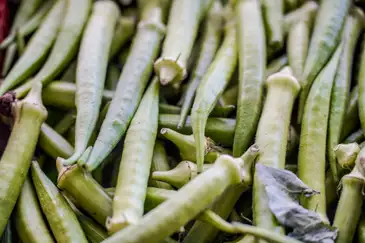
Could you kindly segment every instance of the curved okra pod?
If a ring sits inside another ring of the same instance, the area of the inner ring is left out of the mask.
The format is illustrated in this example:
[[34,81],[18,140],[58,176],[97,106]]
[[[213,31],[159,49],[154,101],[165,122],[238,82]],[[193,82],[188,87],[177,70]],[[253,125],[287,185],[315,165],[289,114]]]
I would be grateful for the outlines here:
[[[283,70],[268,77],[266,83],[267,89],[267,93],[262,113],[259,122],[256,134],[256,144],[261,148],[257,163],[259,163],[276,168],[284,169],[285,165],[286,151],[288,141],[289,128],[291,115],[295,100],[300,90],[300,84],[293,75],[289,67],[285,67]],[[253,217],[255,225],[270,230],[283,233],[285,231],[279,225],[269,208],[268,201],[264,186],[255,173],[255,177],[253,187]]]
[[261,15],[260,3],[256,0],[240,0],[236,6],[236,11],[238,38],[239,64],[239,85],[238,91],[236,124],[233,147],[233,156],[238,157],[249,147],[255,134],[261,111],[264,79],[266,63],[266,45],[263,21]]
[[33,161],[31,168],[31,172],[33,183],[35,187],[42,210],[46,217],[55,238],[57,242],[87,242],[84,234],[75,214],[70,206],[62,195],[55,186],[42,171],[37,162]]
[[162,21],[164,7],[161,0],[154,0],[149,2],[144,8],[142,15],[142,19],[139,24],[137,32],[134,38],[130,54],[119,79],[115,94],[111,102],[110,107],[104,120],[98,136],[94,145],[89,159],[86,164],[87,169],[90,171],[96,168],[106,157],[117,144],[125,132],[137,108],[151,74],[152,70],[152,62],[158,56],[159,47],[165,31],[165,27]]
[[350,8],[352,1],[348,0],[325,0],[320,2],[320,6],[314,24],[314,28],[309,47],[308,53],[303,71],[302,84],[302,88],[299,99],[298,124],[300,124],[304,112],[306,101],[312,85],[317,76],[329,60],[335,51],[342,37],[341,33],[343,28],[348,11]]
[[[162,85],[166,85],[170,83],[179,82],[185,78],[187,74],[186,66],[194,44],[198,31],[199,24],[212,4],[214,0],[177,0],[172,2],[169,15],[166,38],[165,38],[162,50],[162,54],[160,58],[155,61],[154,66],[155,71]],[[180,24],[184,22],[184,26]]]
[[198,168],[198,172],[202,172],[204,161],[205,152],[207,148],[205,146],[206,141],[205,136],[205,128],[209,114],[213,109],[230,80],[237,64],[236,28],[235,23],[232,19],[232,14],[229,8],[225,29],[225,36],[223,42],[214,59],[200,83],[195,98],[191,113],[191,118],[194,138],[196,146],[196,160]]
[[310,0],[305,3],[299,8],[295,10],[290,12],[284,16],[283,22],[284,34],[288,34],[290,29],[293,25],[299,21],[307,18],[312,19],[314,19],[316,15],[317,11],[319,7],[318,3],[312,0]]
[[344,123],[345,121],[346,125],[342,127],[341,136],[341,142],[353,132],[355,131],[359,124],[359,111],[358,104],[359,90],[359,86],[357,85],[353,87],[349,96],[349,98],[345,114]]
[[6,147],[0,161],[0,233],[1,235],[6,225],[20,193],[29,168],[31,159],[34,153],[41,127],[47,116],[47,112],[42,103],[41,94],[42,85],[38,83],[34,83],[33,88],[26,98],[21,101],[16,101],[12,106],[12,113],[15,117],[14,124]]
[[227,155],[220,156],[214,164],[212,168],[200,174],[182,188],[176,192],[176,195],[163,203],[147,214],[134,225],[132,225],[116,233],[104,241],[104,243],[121,242],[126,243],[147,241],[153,243],[160,242],[166,237],[177,231],[190,220],[197,216],[200,212],[206,208],[221,194],[230,186],[242,183],[251,183],[251,167],[258,153],[258,148],[255,146],[250,149],[250,153],[253,154],[253,160],[244,162],[241,158],[235,159]]
[[109,59],[110,60],[117,54],[118,54],[120,50],[132,37],[135,31],[136,23],[136,16],[121,16],[118,21],[115,28],[114,34],[110,48]]
[[[196,162],[196,149],[194,137],[193,135],[184,135],[177,132],[171,129],[166,128],[162,128],[160,132],[161,135],[173,143],[177,146],[180,152],[181,159]],[[228,150],[216,145],[212,139],[204,137],[204,149],[205,147],[204,156],[204,161],[212,163],[222,154],[230,154],[232,153]]]
[[[41,6],[27,22],[22,24],[23,25],[18,28],[18,32],[23,36],[26,36],[30,34],[38,28],[41,24],[47,14],[50,10],[54,3],[54,1],[53,0],[49,0]],[[8,47],[12,44],[14,43],[16,37],[15,32],[13,32],[8,35],[0,44],[0,50]]]
[[283,29],[284,5],[284,0],[261,0],[263,19],[265,25],[267,40],[267,48],[271,51],[275,52],[279,50],[283,47],[284,37]]
[[303,199],[303,205],[308,209],[318,212],[321,216],[324,222],[328,221],[326,214],[325,173],[326,157],[326,147],[327,129],[330,106],[330,98],[337,68],[342,50],[342,44],[339,44],[335,53],[324,69],[320,72],[315,81],[307,100],[303,117],[301,128],[300,145],[298,159],[298,176],[303,182],[311,188],[320,192],[320,194],[314,195],[309,198]]
[[[156,171],[166,171],[170,170],[170,167],[165,149],[164,144],[161,140],[156,140],[153,152],[153,154],[151,166],[151,173],[153,173]],[[154,186],[160,188],[168,189],[172,189],[172,187],[168,184],[163,182],[157,181],[152,178],[150,178],[148,185],[150,186]]]
[[[154,171],[151,176],[151,178],[157,181],[160,181],[165,182],[177,188],[180,188],[190,181],[190,180],[196,176],[197,176],[197,166],[196,164],[189,161],[181,161],[176,167],[171,170],[165,171]],[[207,164],[203,166],[203,171],[205,171],[213,166],[211,164]]]
[[334,148],[340,141],[341,133],[345,120],[346,110],[352,77],[352,69],[353,57],[357,42],[364,27],[365,17],[363,12],[360,8],[354,7],[350,11],[345,23],[343,35],[344,42],[341,57],[336,74],[332,90],[331,99],[329,118],[328,131],[327,151],[329,163],[335,183],[338,183],[340,179],[337,170],[337,166],[334,152]]
[[53,6],[45,18],[43,22],[39,28],[36,32],[32,37],[26,47],[25,51],[14,65],[3,81],[0,86],[0,95],[2,95],[9,90],[29,77],[34,74],[37,70],[43,63],[56,38],[63,19],[66,6],[66,0],[60,0],[55,2]]
[[222,28],[223,17],[221,12],[222,8],[220,1],[214,1],[213,5],[210,10],[203,25],[203,30],[199,56],[194,68],[191,73],[184,96],[182,107],[181,106],[180,120],[178,124],[178,129],[184,126],[188,113],[191,109],[196,91],[203,77],[210,65],[213,60],[220,43]]
[[98,1],[93,5],[93,9],[82,38],[80,49],[78,56],[76,76],[76,85],[77,89],[75,102],[77,108],[77,112],[75,136],[75,150],[73,155],[62,162],[65,165],[70,165],[76,163],[87,147],[89,141],[93,130],[95,128],[102,99],[102,90],[104,86],[107,67],[107,61],[111,45],[114,28],[120,13],[118,6],[112,1]]
[[[37,9],[38,7],[42,2],[41,0],[31,0],[27,1],[21,1],[20,5],[16,12],[10,32],[11,34],[15,34],[21,26],[25,24],[31,17]],[[5,54],[5,58],[6,62],[4,64],[2,68],[2,76],[5,76],[8,72],[16,56],[17,45],[14,43],[6,50]]]
[[59,173],[58,178],[57,187],[67,192],[76,202],[79,208],[83,209],[87,213],[102,225],[106,225],[105,224],[107,217],[111,215],[112,211],[112,200],[99,184],[93,179],[91,175],[78,165],[73,165],[65,167],[64,168],[58,159],[57,164],[57,168]]
[[15,210],[15,224],[18,235],[22,242],[26,242],[33,243],[43,242],[48,243],[54,242],[52,235],[49,231],[43,217],[31,180],[27,177],[24,182]]
[[155,77],[147,90],[133,118],[126,134],[123,151],[118,174],[118,180],[113,201],[113,216],[107,220],[106,224],[108,231],[113,233],[127,226],[137,223],[143,216],[143,208],[148,181],[150,172],[154,146],[157,134],[158,124],[159,80]]
[[[50,53],[47,58],[47,60],[39,71],[32,79],[45,85],[52,81],[55,77],[63,71],[63,70],[76,55],[84,27],[88,19],[91,8],[92,2],[91,0],[67,0],[66,12],[55,42]],[[15,91],[18,98],[27,94],[31,86],[30,82],[17,87]]]
[[66,139],[65,139],[48,125],[45,122],[43,125],[42,123],[40,134],[38,139],[39,145],[45,153],[55,159],[57,159],[57,157],[68,157],[72,155],[74,151],[72,146],[68,143]]
[[342,190],[339,202],[337,207],[333,225],[335,227],[339,230],[336,242],[340,243],[345,242],[352,242],[361,214],[363,202],[364,201],[363,194],[363,190],[365,182],[365,149],[362,149],[356,160],[355,168],[348,174],[343,177],[341,181]]
[[[223,118],[208,118],[205,131],[206,136],[210,137],[212,140],[217,142],[225,146],[231,146],[233,142],[234,131],[236,122],[235,123],[235,119]],[[160,129],[164,128],[168,128],[174,130],[174,131],[178,130],[177,127],[180,115],[161,114],[159,117],[159,127]],[[178,131],[183,134],[192,134],[192,129],[191,120],[188,116],[185,126]]]

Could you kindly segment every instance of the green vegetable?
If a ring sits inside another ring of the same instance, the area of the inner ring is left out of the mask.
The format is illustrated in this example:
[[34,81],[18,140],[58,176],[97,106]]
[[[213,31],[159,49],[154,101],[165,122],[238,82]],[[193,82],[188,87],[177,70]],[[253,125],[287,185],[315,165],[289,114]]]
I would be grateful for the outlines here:
[[2,234],[17,200],[26,177],[37,142],[42,123],[46,120],[47,112],[42,103],[41,98],[41,93],[42,85],[38,83],[34,83],[31,91],[26,98],[11,105],[12,113],[15,114],[15,118],[11,133],[5,150],[2,155],[0,162],[0,234]]

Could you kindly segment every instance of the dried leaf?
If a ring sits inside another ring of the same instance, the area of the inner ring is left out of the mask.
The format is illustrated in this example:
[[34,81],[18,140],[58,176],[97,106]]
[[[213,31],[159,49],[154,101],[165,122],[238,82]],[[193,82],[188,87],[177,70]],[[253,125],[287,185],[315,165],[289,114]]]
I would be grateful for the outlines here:
[[258,163],[256,166],[256,172],[260,181],[264,185],[269,201],[269,205],[270,209],[280,223],[285,226],[293,229],[293,232],[288,235],[292,237],[307,243],[333,243],[337,236],[337,229],[323,223],[320,217],[317,213],[304,208],[299,203],[299,196],[304,195],[308,197],[315,194],[320,193],[310,188],[299,179],[295,174],[288,170],[278,169],[263,165]]

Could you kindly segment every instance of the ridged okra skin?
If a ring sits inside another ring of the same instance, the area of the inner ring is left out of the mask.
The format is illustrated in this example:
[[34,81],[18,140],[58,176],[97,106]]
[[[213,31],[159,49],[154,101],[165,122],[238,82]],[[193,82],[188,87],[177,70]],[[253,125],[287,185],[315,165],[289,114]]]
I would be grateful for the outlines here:
[[0,163],[0,234],[5,229],[6,225],[20,193],[28,171],[34,153],[41,127],[47,116],[47,112],[42,103],[41,94],[42,85],[39,83],[34,83],[33,88],[26,98],[21,101],[16,101],[12,106],[14,117],[15,118],[11,134],[4,152],[1,158]]

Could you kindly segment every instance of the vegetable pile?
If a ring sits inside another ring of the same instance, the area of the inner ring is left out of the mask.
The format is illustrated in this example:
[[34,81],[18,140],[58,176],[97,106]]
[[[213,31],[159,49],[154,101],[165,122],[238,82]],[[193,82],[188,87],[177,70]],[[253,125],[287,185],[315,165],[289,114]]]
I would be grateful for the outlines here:
[[365,213],[364,198],[365,176],[365,16],[363,9],[365,1],[345,0],[119,0],[20,0],[7,35],[8,6],[6,1],[0,0],[0,50],[4,57],[0,87],[0,229],[2,242],[174,243],[266,243],[332,243],[365,242]]

